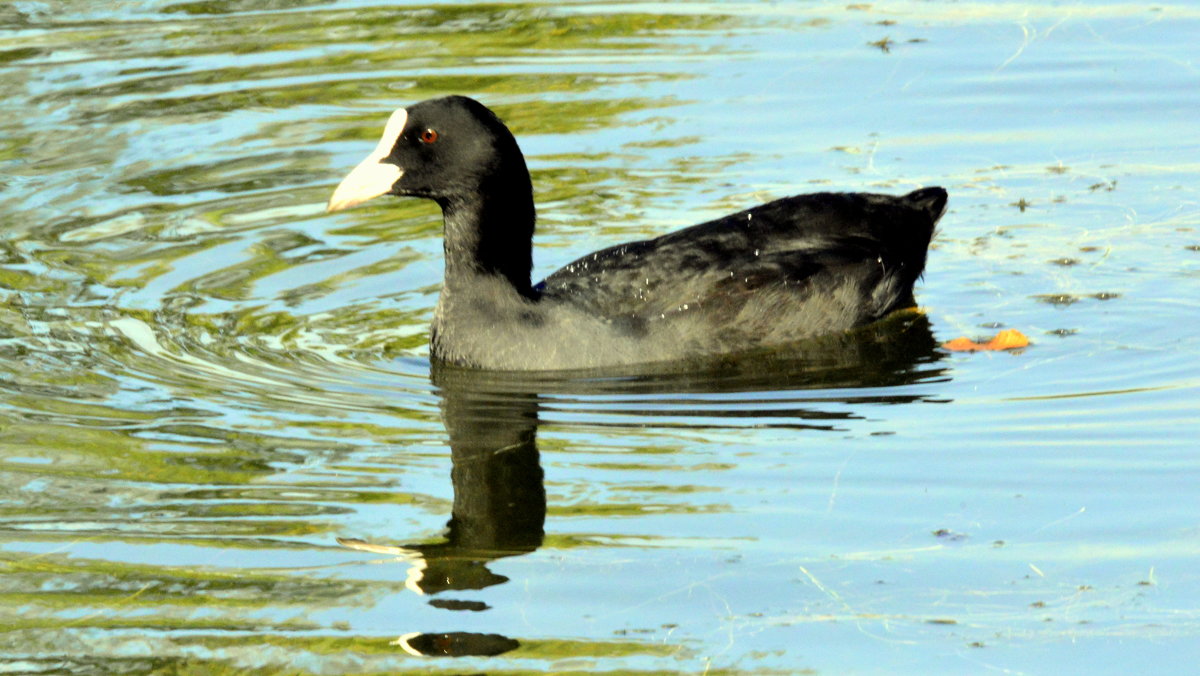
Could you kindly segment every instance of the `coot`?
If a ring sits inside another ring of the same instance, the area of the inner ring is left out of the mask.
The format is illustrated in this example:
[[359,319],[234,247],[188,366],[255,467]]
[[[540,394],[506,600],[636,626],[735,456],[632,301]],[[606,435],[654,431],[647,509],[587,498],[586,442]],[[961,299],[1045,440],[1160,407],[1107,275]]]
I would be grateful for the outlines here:
[[431,327],[432,358],[469,367],[502,370],[574,369],[709,357],[787,344],[860,326],[914,304],[912,287],[923,271],[933,228],[945,209],[947,193],[933,186],[898,196],[864,193],[817,193],[787,197],[651,239],[617,245],[581,257],[535,285],[530,282],[535,212],[530,175],[514,136],[491,110],[469,97],[451,96],[421,102],[393,112],[375,149],[335,188],[327,210],[342,210],[383,194],[429,198],[441,205],[444,221],[445,278]]

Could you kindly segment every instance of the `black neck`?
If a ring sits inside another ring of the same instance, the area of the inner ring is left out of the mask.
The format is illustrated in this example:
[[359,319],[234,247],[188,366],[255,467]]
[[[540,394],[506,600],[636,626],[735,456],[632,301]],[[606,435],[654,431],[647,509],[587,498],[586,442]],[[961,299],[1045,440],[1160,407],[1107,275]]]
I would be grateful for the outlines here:
[[535,218],[532,188],[527,171],[508,173],[503,179],[487,178],[478,191],[466,196],[437,200],[442,207],[445,223],[444,246],[446,265],[446,283],[450,285],[473,274],[490,274],[504,276],[519,294],[531,298],[535,296],[531,288],[532,246]]

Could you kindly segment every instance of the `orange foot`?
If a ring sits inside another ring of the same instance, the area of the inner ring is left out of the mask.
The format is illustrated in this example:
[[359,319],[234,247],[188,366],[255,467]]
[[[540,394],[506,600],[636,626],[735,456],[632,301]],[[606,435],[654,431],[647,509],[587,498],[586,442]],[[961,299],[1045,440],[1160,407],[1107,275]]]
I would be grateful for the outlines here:
[[1012,329],[1001,330],[994,338],[985,343],[976,342],[964,337],[960,337],[942,344],[942,348],[953,351],[996,351],[1023,348],[1030,344],[1029,339],[1019,331]]

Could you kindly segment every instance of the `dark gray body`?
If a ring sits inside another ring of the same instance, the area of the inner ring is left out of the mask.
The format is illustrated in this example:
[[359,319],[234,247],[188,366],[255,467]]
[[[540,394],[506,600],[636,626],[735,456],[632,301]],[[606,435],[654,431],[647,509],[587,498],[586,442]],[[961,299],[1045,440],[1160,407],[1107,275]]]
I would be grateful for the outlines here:
[[621,365],[703,357],[782,345],[867,324],[897,309],[913,306],[912,287],[924,269],[927,248],[946,201],[946,191],[929,187],[904,196],[823,193],[790,197],[652,239],[622,244],[580,258],[549,276],[529,297],[522,296],[495,275],[478,275],[472,280],[447,280],[435,320],[434,355],[452,362],[499,369],[555,369]]

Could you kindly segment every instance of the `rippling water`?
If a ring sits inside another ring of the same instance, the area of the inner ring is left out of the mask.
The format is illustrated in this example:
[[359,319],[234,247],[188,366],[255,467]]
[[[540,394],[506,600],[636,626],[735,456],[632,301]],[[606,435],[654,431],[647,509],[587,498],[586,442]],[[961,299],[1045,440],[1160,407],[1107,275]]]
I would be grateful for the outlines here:
[[[1199,421],[1200,169],[1197,138],[1200,11],[1187,4],[1055,3],[386,3],[301,0],[95,3],[68,0],[0,5],[0,670],[35,673],[431,673],[557,671],[757,673],[1046,673],[1192,670],[1200,635]],[[447,92],[479,97],[511,124],[529,158],[540,208],[535,275],[587,252],[807,189],[900,191],[937,183],[953,195],[917,296],[925,312],[790,353],[692,371],[509,377],[429,367],[426,329],[440,283],[440,219],[433,204],[394,199],[330,216],[322,208],[334,183],[368,151],[393,108]],[[1016,327],[1035,341],[1019,354],[950,355],[939,343]]]

